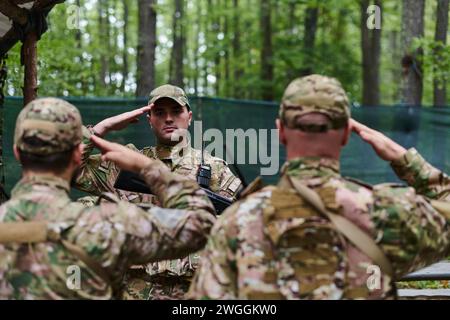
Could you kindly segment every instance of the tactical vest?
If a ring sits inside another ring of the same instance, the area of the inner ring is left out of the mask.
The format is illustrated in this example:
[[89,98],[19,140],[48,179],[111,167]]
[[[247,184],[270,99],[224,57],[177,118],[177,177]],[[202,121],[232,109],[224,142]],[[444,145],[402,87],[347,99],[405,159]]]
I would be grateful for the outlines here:
[[32,244],[50,242],[61,244],[65,249],[79,259],[109,285],[111,283],[109,275],[99,263],[93,259],[80,247],[62,238],[60,233],[51,230],[48,226],[48,222],[44,221],[34,221],[30,222],[26,221],[27,222],[10,222],[0,223],[0,244],[9,244],[14,243],[21,244],[30,243]]
[[[272,210],[263,210],[263,218],[264,232],[271,242],[273,248],[268,252],[264,252],[266,262],[272,265],[265,272],[263,282],[269,285],[265,291],[255,287],[245,291],[244,295],[252,299],[285,299],[320,298],[332,299],[365,297],[369,294],[367,288],[350,288],[346,287],[347,261],[346,252],[343,247],[344,239],[350,242],[378,265],[382,271],[392,279],[394,275],[390,262],[374,240],[352,222],[344,217],[329,211],[324,204],[331,200],[330,204],[334,202],[334,195],[320,194],[296,180],[284,174],[277,188],[271,194],[271,200]],[[323,219],[313,219],[321,216],[330,222],[324,223]],[[286,189],[295,190],[295,193],[285,191]]]

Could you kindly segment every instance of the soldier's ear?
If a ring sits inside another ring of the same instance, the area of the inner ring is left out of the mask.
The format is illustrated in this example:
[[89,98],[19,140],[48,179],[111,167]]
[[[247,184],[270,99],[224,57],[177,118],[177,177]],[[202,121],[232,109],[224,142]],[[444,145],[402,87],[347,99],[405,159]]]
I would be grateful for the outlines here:
[[146,115],[147,120],[149,125],[151,129],[153,129],[151,121],[151,117],[150,113]]
[[16,160],[20,162],[20,156],[16,145],[14,143],[13,148],[13,152]]
[[350,122],[348,122],[347,126],[342,130],[344,130],[342,139],[341,144],[343,146],[345,146],[348,142],[352,131],[351,128]]
[[75,165],[75,167],[78,167],[82,162],[82,156],[84,148],[84,144],[82,143],[81,143],[73,149],[72,159]]
[[280,142],[284,145],[286,145],[287,140],[286,137],[285,129],[283,124],[278,117],[275,122],[276,126],[277,130],[278,128],[279,138]]

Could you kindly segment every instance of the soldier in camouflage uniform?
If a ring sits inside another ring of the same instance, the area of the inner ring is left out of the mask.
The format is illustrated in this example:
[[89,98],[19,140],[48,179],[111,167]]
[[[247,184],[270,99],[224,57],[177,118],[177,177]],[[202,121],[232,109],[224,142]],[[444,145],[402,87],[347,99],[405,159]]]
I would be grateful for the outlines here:
[[[192,114],[187,97],[181,88],[170,85],[164,85],[153,90],[150,94],[149,106],[106,119],[94,126],[88,126],[89,130],[95,135],[104,136],[108,131],[124,129],[129,123],[137,121],[139,116],[148,113],[148,121],[157,139],[157,145],[139,150],[142,154],[153,159],[159,159],[170,168],[170,170],[196,182],[198,169],[201,162],[201,152],[172,138],[177,129],[188,129],[192,118]],[[198,254],[193,254],[182,259],[167,261],[141,266],[133,266],[127,276],[127,288],[124,292],[123,299],[176,299],[183,298],[189,287],[190,281],[197,266],[199,258]],[[77,188],[95,195],[106,191],[114,193],[122,199],[136,203],[155,203],[153,196],[115,189],[114,185],[120,170],[114,163],[102,161],[100,155],[91,155],[94,147],[88,143],[83,156],[83,161],[80,174],[77,179]],[[241,188],[241,182],[231,171],[223,160],[204,152],[204,163],[211,166],[210,190],[233,200]],[[89,204],[94,202],[89,198],[82,202]],[[127,146],[133,149],[137,150],[132,144]]]
[[123,169],[138,173],[154,191],[164,209],[156,206],[146,211],[126,201],[105,202],[90,208],[69,199],[69,184],[82,158],[82,129],[81,116],[76,108],[63,100],[51,98],[34,100],[23,109],[16,122],[14,151],[23,168],[23,177],[13,189],[11,199],[0,207],[0,289],[0,299],[110,299],[120,293],[124,275],[130,265],[180,257],[200,249],[205,244],[207,235],[215,219],[212,204],[196,183],[174,174],[159,160],[153,160],[123,146],[108,142],[98,137],[91,137],[93,143],[102,150],[104,160],[112,161]]
[[[189,294],[191,298],[228,299],[383,299],[396,297],[393,280],[449,256],[450,248],[449,218],[450,178],[426,162],[415,149],[406,150],[382,134],[351,119],[348,99],[338,80],[318,75],[311,75],[294,81],[288,86],[282,99],[277,125],[282,143],[286,145],[287,161],[282,170],[282,177],[278,185],[266,187],[238,202],[226,210],[216,223],[203,253],[201,264],[194,278]],[[381,184],[373,187],[344,178],[339,174],[339,157],[342,147],[348,139],[352,130],[373,147],[382,159],[389,161],[395,173],[409,185]],[[343,221],[354,226],[367,240],[359,244],[336,221]],[[376,249],[360,250],[371,242]],[[300,190],[310,191],[301,196]],[[315,203],[311,192],[317,196]]]

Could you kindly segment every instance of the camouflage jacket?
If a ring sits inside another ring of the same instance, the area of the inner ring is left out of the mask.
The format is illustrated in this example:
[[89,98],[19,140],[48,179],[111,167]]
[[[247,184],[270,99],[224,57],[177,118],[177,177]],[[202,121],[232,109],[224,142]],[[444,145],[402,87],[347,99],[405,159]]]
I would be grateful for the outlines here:
[[[13,190],[11,199],[0,207],[0,222],[27,221],[47,221],[53,230],[59,233],[62,238],[82,248],[88,255],[102,266],[110,280],[110,285],[96,274],[85,264],[68,251],[58,242],[46,242],[31,244],[6,243],[0,246],[0,299],[111,299],[121,290],[123,276],[130,265],[181,257],[202,248],[206,241],[206,237],[215,219],[212,205],[203,191],[193,182],[173,174],[160,161],[156,161],[147,168],[141,171],[141,175],[152,188],[165,208],[154,207],[147,212],[126,201],[104,202],[97,206],[88,208],[79,203],[71,201],[69,197],[69,184],[60,178],[48,176],[36,176],[21,179]],[[80,287],[67,287],[67,281],[73,266],[80,269]]]
[[[81,190],[96,195],[102,192],[112,192],[122,199],[135,203],[150,203],[157,204],[154,196],[115,189],[114,184],[118,176],[120,170],[113,162],[102,162],[99,154],[95,155],[90,155],[93,151],[94,147],[85,133],[84,139],[85,147],[83,158],[83,163],[76,182],[76,187]],[[201,151],[189,147],[182,149],[176,149],[172,147],[159,145],[155,147],[147,147],[139,151],[152,159],[159,159],[169,167],[171,171],[183,176],[192,181],[197,181],[197,173],[201,160]],[[211,175],[210,188],[212,191],[229,198],[234,198],[242,185],[241,181],[232,173],[224,160],[212,156],[204,151],[204,163],[211,165]],[[192,276],[197,267],[199,257],[196,253],[182,259],[168,261],[164,261],[134,268],[142,268],[146,270],[147,274],[153,275],[158,274],[172,276],[182,276],[180,275]],[[95,201],[83,199],[81,202],[91,204]],[[136,147],[131,144],[127,146],[137,151]]]
[[[155,203],[155,197],[151,195],[136,193],[115,189],[114,184],[121,170],[114,163],[101,161],[101,154],[92,155],[94,147],[84,130],[84,137],[83,141],[85,145],[83,156],[83,161],[76,182],[75,187],[80,190],[87,192],[93,195],[99,195],[103,192],[110,192],[115,194],[124,200],[135,203]],[[169,167],[171,171],[195,181],[197,180],[197,173],[201,160],[201,151],[189,147],[183,148],[179,148],[160,145],[153,147],[146,147],[139,151],[132,143],[126,146],[153,159],[159,159]],[[214,192],[226,197],[233,199],[241,187],[242,183],[231,171],[224,160],[212,156],[204,151],[204,163],[211,165],[211,174],[210,189]]]
[[[315,299],[391,298],[397,295],[388,276],[373,268],[374,262],[339,233],[331,222],[310,206],[291,187],[269,186],[234,204],[219,219],[213,228],[205,250],[203,251],[201,264],[193,280],[189,294],[193,298],[228,299],[238,298],[243,299]],[[448,176],[428,164],[414,149],[410,149],[403,158],[391,164],[397,175],[412,187],[407,187],[396,184],[382,184],[371,187],[345,179],[339,173],[339,162],[331,159],[309,158],[299,158],[288,162],[283,169],[283,174],[299,180],[317,192],[329,211],[342,215],[354,223],[373,238],[391,262],[397,278],[447,257],[449,253],[450,232],[448,220],[431,206],[428,198],[450,201],[450,180]],[[368,280],[377,271],[379,279],[378,286],[370,286]]]

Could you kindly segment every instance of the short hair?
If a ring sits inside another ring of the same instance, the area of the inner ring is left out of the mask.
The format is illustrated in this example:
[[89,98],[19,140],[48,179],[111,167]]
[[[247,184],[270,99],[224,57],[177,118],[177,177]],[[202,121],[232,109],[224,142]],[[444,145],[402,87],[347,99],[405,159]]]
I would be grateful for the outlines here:
[[[332,128],[332,121],[329,116],[321,113],[315,112],[305,114],[301,116],[297,116],[292,122],[293,127],[290,129],[297,129],[305,132],[312,133],[324,133]],[[284,117],[282,120],[283,124],[288,125],[286,120]]]
[[58,174],[62,173],[67,167],[70,161],[74,151],[77,146],[76,146],[68,150],[61,152],[48,155],[39,155],[26,152],[19,149],[18,151],[20,159],[23,169],[40,172],[49,172],[53,173]]

